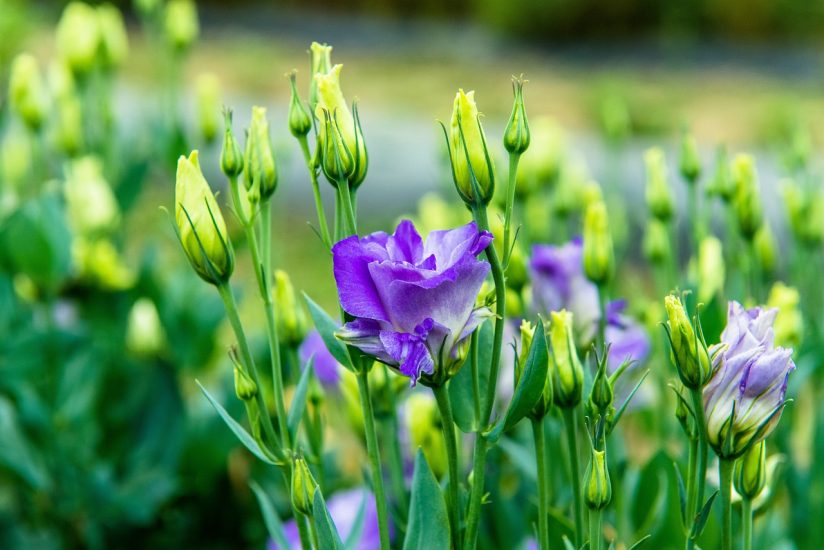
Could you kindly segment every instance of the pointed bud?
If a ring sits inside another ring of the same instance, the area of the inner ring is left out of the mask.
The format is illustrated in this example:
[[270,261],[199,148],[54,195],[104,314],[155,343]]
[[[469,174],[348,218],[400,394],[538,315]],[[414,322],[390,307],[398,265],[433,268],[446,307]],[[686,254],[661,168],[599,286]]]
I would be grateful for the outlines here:
[[713,176],[707,187],[707,194],[714,195],[720,197],[726,204],[732,199],[735,189],[729,164],[727,150],[722,146],[717,149],[715,164],[715,171]]
[[668,295],[665,299],[665,305],[668,317],[667,326],[671,345],[672,357],[682,382],[688,388],[700,388],[705,385],[711,374],[711,362],[706,345],[703,341],[703,337],[696,332],[686,313],[680,298],[674,295]]
[[224,126],[225,124],[224,138],[220,162],[222,172],[231,180],[237,178],[242,172],[244,168],[244,162],[243,153],[232,131],[232,121],[233,113],[229,108],[224,108]]
[[673,202],[667,178],[667,171],[666,162],[663,150],[656,146],[647,150],[644,156],[646,171],[646,201],[650,211],[655,218],[665,222],[671,218],[674,209]]
[[611,483],[607,465],[606,450],[599,451],[591,447],[590,461],[586,469],[584,477],[584,499],[588,508],[592,510],[602,510],[609,504],[612,494]]
[[701,163],[696,141],[693,135],[689,132],[685,132],[682,138],[681,147],[681,153],[679,166],[681,174],[690,185],[694,185],[698,181],[701,171]]
[[48,97],[37,60],[32,55],[23,53],[17,56],[12,63],[9,84],[9,100],[12,108],[28,128],[35,131],[40,129],[45,121],[48,114]]
[[133,305],[129,313],[126,334],[126,346],[127,350],[141,357],[149,357],[157,354],[163,349],[165,341],[165,335],[156,306],[149,298],[140,297]]
[[312,516],[314,494],[318,486],[306,462],[303,458],[298,458],[294,460],[292,470],[292,485],[291,496],[293,508],[300,513],[308,516]]
[[513,83],[514,103],[511,115],[507,126],[504,133],[504,146],[509,153],[519,155],[524,153],[530,145],[530,131],[524,105],[523,94],[523,86],[526,81],[521,78],[513,78]]
[[494,169],[492,159],[487,148],[485,136],[474,96],[474,90],[467,93],[460,89],[454,100],[449,139],[453,178],[459,195],[466,204],[471,206],[487,205],[494,194]]
[[584,269],[588,278],[598,285],[604,285],[611,279],[614,268],[614,256],[612,240],[609,227],[606,204],[602,201],[597,201],[588,206],[585,214],[583,240],[583,255]]
[[304,312],[296,297],[294,288],[288,274],[282,270],[276,270],[274,274],[275,283],[273,291],[274,305],[277,311],[277,319],[278,331],[282,342],[285,346],[295,348],[300,345],[308,331],[308,322]]
[[66,5],[56,28],[56,50],[75,75],[83,75],[89,73],[93,68],[98,55],[100,40],[98,17],[95,9],[84,2],[74,1]]
[[554,403],[562,408],[572,408],[580,402],[582,397],[583,377],[583,368],[579,360],[573,337],[573,314],[565,310],[550,313],[551,321],[549,333],[551,346],[550,363],[553,379],[552,384]]
[[181,243],[189,261],[200,277],[210,283],[217,285],[228,281],[234,266],[234,256],[224,220],[213,194],[201,171],[198,159],[198,153],[195,149],[189,157],[181,156],[178,162],[175,192],[175,219]]
[[766,485],[767,479],[766,454],[766,442],[762,440],[761,442],[751,447],[735,464],[734,473],[733,477],[736,491],[746,500],[753,500],[762,492]]
[[181,51],[188,49],[196,40],[200,31],[197,10],[194,0],[170,0],[166,5],[164,19],[164,29],[166,38],[170,45],[176,50]]
[[670,256],[671,246],[669,231],[667,224],[655,218],[648,220],[643,242],[643,249],[645,257],[654,265],[664,265]]
[[278,180],[277,169],[270,139],[269,123],[266,117],[266,109],[255,105],[252,109],[252,118],[247,137],[246,148],[244,156],[244,177],[245,186],[250,195],[250,200],[268,200],[275,192]]
[[106,3],[96,7],[99,31],[99,54],[103,67],[110,69],[120,66],[127,57],[129,48],[128,37],[122,14],[118,8],[111,4]]
[[709,236],[702,239],[699,246],[698,265],[698,298],[699,302],[708,302],[716,296],[720,295],[724,289],[725,275],[725,267],[722,244],[720,240],[713,236]]
[[[514,387],[517,387],[524,370],[529,353],[530,348],[532,344],[535,327],[532,323],[525,319],[521,321],[520,330],[520,339],[518,359],[516,366],[514,382]],[[548,371],[542,394],[532,409],[528,414],[532,419],[541,419],[549,413],[552,403],[553,394],[552,387],[552,372]]]
[[754,160],[750,155],[740,154],[733,160],[732,173],[735,190],[733,201],[734,209],[741,234],[748,240],[752,240],[763,222],[763,214]]
[[292,71],[289,75],[291,90],[290,106],[288,122],[290,131],[294,137],[299,138],[307,135],[312,127],[312,120],[309,113],[301,100],[297,89],[296,80],[296,71]]
[[234,369],[234,379],[236,396],[243,401],[248,401],[254,399],[256,396],[258,391],[257,386],[251,378],[237,366]]
[[317,82],[315,78],[315,75],[328,73],[331,69],[331,58],[332,46],[325,44],[321,44],[317,42],[313,42],[310,47],[311,65],[311,72],[309,96],[309,103],[311,111],[314,112],[318,102]]
[[607,373],[608,349],[603,358],[599,358],[598,365],[598,369],[595,376],[588,401],[588,408],[592,417],[595,418],[599,416],[609,421],[614,413],[613,400],[614,402],[614,391],[609,377]]
[[202,73],[197,78],[195,84],[197,118],[201,135],[206,143],[212,143],[217,136],[218,132],[220,105],[220,83],[216,75],[212,73]]

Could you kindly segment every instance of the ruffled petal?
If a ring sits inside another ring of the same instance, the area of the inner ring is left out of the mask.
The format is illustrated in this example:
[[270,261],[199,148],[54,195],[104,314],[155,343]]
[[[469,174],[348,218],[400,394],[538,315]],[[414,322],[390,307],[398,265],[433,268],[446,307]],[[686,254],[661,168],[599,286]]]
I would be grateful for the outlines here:
[[388,316],[369,271],[369,263],[386,260],[386,251],[376,244],[377,239],[359,241],[358,236],[352,236],[337,243],[332,247],[333,259],[333,270],[338,290],[340,302],[344,310],[351,315],[386,321]]

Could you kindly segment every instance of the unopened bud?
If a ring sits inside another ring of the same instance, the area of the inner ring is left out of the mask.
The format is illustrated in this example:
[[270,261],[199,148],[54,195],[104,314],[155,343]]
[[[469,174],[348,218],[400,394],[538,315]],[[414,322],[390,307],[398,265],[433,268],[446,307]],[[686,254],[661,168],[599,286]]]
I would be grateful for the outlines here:
[[253,380],[239,367],[235,365],[234,372],[234,379],[236,396],[243,401],[248,401],[253,399],[256,397],[258,390],[257,386]]
[[682,136],[681,149],[681,153],[679,166],[681,174],[690,185],[694,185],[700,177],[701,169],[701,163],[695,138],[691,133],[687,132]]
[[299,96],[296,83],[296,71],[292,71],[289,75],[291,90],[291,96],[288,122],[290,131],[294,137],[300,138],[307,135],[312,127],[312,120]]
[[588,278],[598,285],[604,285],[611,279],[614,267],[614,256],[612,240],[609,227],[606,205],[602,200],[589,205],[586,210],[584,222],[583,243],[583,255],[584,269]]
[[314,493],[318,486],[306,462],[303,458],[298,458],[294,460],[292,470],[292,487],[291,496],[293,508],[300,513],[308,516],[312,516]]
[[494,193],[494,166],[486,144],[486,140],[474,96],[474,90],[466,93],[462,89],[457,92],[454,102],[450,128],[449,143],[453,177],[458,193],[463,201],[470,206],[488,205]]
[[530,131],[524,105],[523,94],[523,86],[525,82],[522,78],[513,78],[513,92],[515,97],[512,112],[507,126],[504,133],[504,146],[509,153],[519,155],[524,153],[530,145]]
[[56,28],[56,50],[75,75],[85,75],[94,67],[98,52],[100,40],[100,32],[97,13],[95,9],[84,2],[74,1],[66,5]]
[[584,499],[587,506],[590,510],[602,510],[609,504],[612,494],[611,483],[607,465],[606,450],[599,451],[592,448],[591,451],[590,461],[586,469],[584,477]]
[[128,55],[128,36],[121,12],[118,8],[111,4],[105,3],[96,8],[99,30],[99,52],[103,67],[110,69],[120,66]]
[[552,383],[554,403],[562,408],[572,408],[580,402],[582,397],[583,377],[583,368],[578,357],[573,335],[573,314],[565,310],[558,312],[551,312],[551,321],[549,333],[551,346],[550,363],[553,379]]
[[733,477],[736,491],[746,500],[753,500],[762,492],[766,485],[767,479],[766,454],[766,443],[763,439],[761,442],[750,447],[748,451],[735,463],[734,473]]
[[32,55],[23,53],[17,56],[12,63],[9,84],[9,99],[11,107],[18,115],[29,129],[37,131],[42,127],[48,113],[48,97],[37,60]]
[[665,222],[671,218],[674,209],[673,205],[673,201],[667,179],[667,171],[666,162],[663,150],[657,147],[647,149],[644,157],[645,161],[647,182],[646,187],[646,201],[652,215],[657,219]]
[[309,96],[309,104],[313,113],[318,102],[317,82],[315,78],[315,75],[328,73],[331,69],[331,58],[332,46],[325,44],[321,44],[317,42],[313,42],[310,47],[311,65],[311,72]]
[[733,202],[736,216],[741,234],[748,240],[752,240],[763,222],[763,214],[754,161],[752,157],[741,153],[733,160],[732,175],[735,187]]
[[711,376],[711,363],[706,345],[703,340],[695,330],[687,315],[680,298],[674,295],[668,295],[665,299],[665,305],[668,317],[667,325],[671,346],[672,356],[677,368],[682,383],[688,388],[695,389],[703,387]]
[[730,202],[734,195],[735,187],[731,172],[726,148],[722,146],[716,151],[715,171],[707,187],[707,193],[711,195],[715,195],[719,197],[726,203]]
[[725,266],[721,241],[713,236],[709,236],[702,239],[699,246],[698,265],[698,298],[700,302],[708,302],[714,297],[723,291],[725,279]]
[[165,337],[163,329],[156,306],[150,299],[143,297],[136,301],[129,312],[126,335],[126,346],[129,351],[137,355],[145,357],[155,355],[163,348]]
[[304,312],[296,298],[294,288],[288,274],[282,270],[276,270],[274,274],[274,303],[278,314],[277,318],[278,330],[283,344],[289,347],[296,348],[303,340],[308,330],[308,322]]
[[224,108],[224,138],[220,161],[221,169],[226,176],[231,179],[236,179],[242,172],[244,168],[244,162],[243,153],[233,133],[232,126],[232,121],[233,115],[230,109]]
[[176,50],[181,51],[188,49],[196,40],[200,32],[197,10],[194,0],[170,0],[166,5],[164,21],[164,28],[167,40]]
[[612,384],[607,373],[607,358],[608,349],[604,357],[600,358],[597,372],[593,382],[588,402],[589,410],[593,417],[600,416],[605,419],[609,420],[614,412],[613,402],[614,400],[614,393]]
[[695,419],[693,414],[680,392],[677,396],[677,401],[675,415],[685,434],[690,439],[696,439],[698,435],[697,427],[695,423]]
[[768,223],[765,221],[755,235],[754,239],[756,258],[763,273],[770,274],[775,270],[777,260],[776,255],[776,249],[777,245],[773,234]]
[[270,139],[269,123],[266,117],[266,108],[255,106],[252,110],[252,116],[251,125],[248,132],[244,160],[244,181],[251,201],[268,200],[275,192],[278,180],[277,169]]
[[202,73],[197,77],[195,85],[196,91],[196,103],[197,117],[201,134],[206,143],[212,143],[217,136],[219,123],[220,101],[220,83],[216,75],[212,73]]
[[781,282],[776,282],[771,289],[767,301],[767,307],[779,309],[773,326],[775,337],[775,346],[799,349],[802,340],[804,329],[803,317],[799,309],[800,299],[800,293],[796,288],[788,286]]
[[655,218],[648,220],[643,242],[643,250],[646,258],[653,264],[658,265],[662,265],[669,259],[671,246],[669,231],[667,223]]

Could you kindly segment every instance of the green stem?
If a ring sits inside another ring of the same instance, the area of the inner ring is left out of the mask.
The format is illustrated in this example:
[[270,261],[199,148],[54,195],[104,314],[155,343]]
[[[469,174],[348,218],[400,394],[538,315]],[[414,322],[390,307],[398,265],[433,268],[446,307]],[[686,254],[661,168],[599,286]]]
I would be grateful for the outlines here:
[[573,493],[573,513],[575,529],[575,547],[580,548],[583,544],[584,540],[583,527],[583,513],[580,469],[578,451],[578,435],[576,421],[576,407],[562,409],[563,413],[566,431],[567,443],[570,461],[570,475]]
[[689,390],[692,398],[692,403],[699,434],[697,467],[695,472],[696,480],[695,505],[694,515],[698,513],[704,503],[704,496],[706,480],[706,474],[708,454],[708,441],[703,404],[702,390],[699,388]]
[[598,327],[599,331],[598,336],[601,347],[602,353],[606,353],[607,346],[606,335],[607,317],[606,310],[607,296],[606,287],[603,283],[598,285],[599,309],[599,320]]
[[697,480],[696,478],[698,451],[699,442],[697,438],[690,438],[689,445],[687,484],[687,490],[686,521],[690,522],[685,526],[688,540],[690,539],[690,531],[694,518],[697,513],[696,502],[697,494],[696,496]]
[[449,479],[447,505],[449,512],[452,536],[453,546],[460,549],[461,545],[460,531],[461,523],[460,513],[461,509],[459,498],[458,455],[455,428],[449,395],[446,385],[440,385],[433,388],[441,417],[448,462]]
[[548,521],[548,499],[546,477],[547,479],[547,472],[545,438],[543,423],[543,419],[531,419],[532,424],[538,479],[538,531],[541,550],[548,550],[549,546]]
[[481,403],[480,381],[479,370],[478,330],[477,330],[472,333],[470,340],[470,348],[473,397],[474,414],[477,421],[480,421],[481,409],[480,411]]
[[364,420],[364,427],[367,450],[372,472],[380,535],[380,546],[382,550],[390,549],[387,507],[384,486],[381,463],[374,420],[374,414],[372,406],[368,378],[368,372],[367,368],[361,368],[357,374],[360,397]]
[[389,454],[387,458],[390,480],[398,511],[402,517],[406,517],[408,510],[407,492],[404,477],[403,455],[400,444],[397,414],[396,392],[392,389],[388,369],[385,365],[381,365],[383,377],[383,384],[387,406],[379,418],[382,425],[384,443]]
[[467,525],[464,540],[464,546],[467,548],[476,548],[476,542],[479,523],[483,492],[483,483],[485,471],[485,466],[488,449],[488,443],[481,433],[476,433],[473,454],[472,486],[470,496],[469,509],[467,515]]
[[311,535],[306,525],[308,519],[298,512],[295,512],[295,519],[298,529],[302,549],[311,549],[314,541],[314,548],[319,549],[320,548],[317,543],[317,534],[314,526],[314,522],[310,520],[308,521],[311,529]]
[[306,136],[302,136],[298,138],[310,176],[320,232],[322,241],[327,248],[331,248],[332,242],[330,237],[328,225],[323,205],[318,179],[318,173],[314,166],[313,160],[309,148]]
[[503,264],[508,265],[510,253],[512,246],[510,242],[510,238],[511,224],[515,194],[517,178],[517,170],[520,157],[520,154],[509,154],[509,175],[506,199],[503,243],[504,257]]
[[591,550],[601,550],[603,537],[601,528],[602,510],[589,510],[589,517],[590,541],[589,548]]
[[272,278],[272,217],[271,198],[261,203],[261,216],[262,220],[261,229],[261,242],[264,278],[271,284]]
[[729,459],[720,458],[719,463],[719,471],[722,513],[722,550],[732,550],[732,520],[731,497],[731,484],[734,461]]
[[352,201],[348,184],[345,180],[338,183],[341,200],[341,207],[342,207],[345,224],[343,227],[345,235],[352,235],[357,234],[357,225]]
[[743,550],[752,550],[753,526],[753,520],[752,499],[742,499],[742,521],[744,545]]

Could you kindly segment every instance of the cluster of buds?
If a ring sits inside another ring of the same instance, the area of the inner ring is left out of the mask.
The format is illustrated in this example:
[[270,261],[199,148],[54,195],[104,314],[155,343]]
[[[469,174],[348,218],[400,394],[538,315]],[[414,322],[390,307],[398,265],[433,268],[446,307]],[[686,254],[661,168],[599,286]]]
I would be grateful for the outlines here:
[[98,67],[104,70],[110,70],[121,65],[128,54],[128,37],[122,15],[117,8],[109,4],[93,7],[83,2],[74,1],[68,4],[64,10],[57,26],[56,44],[62,60],[75,76],[83,77]]

